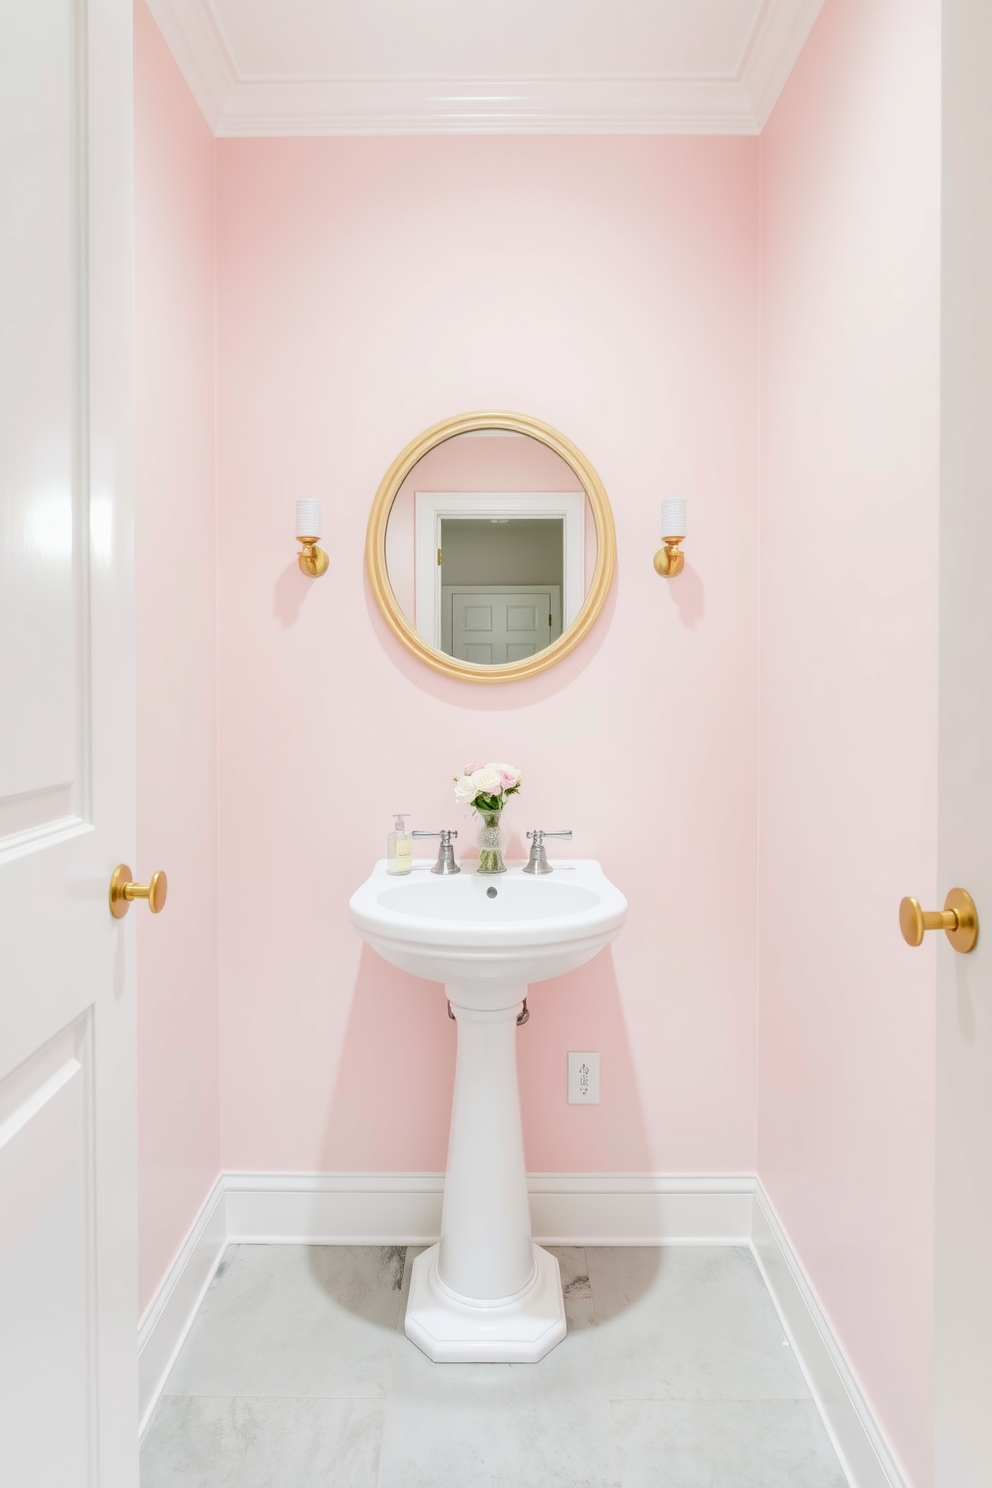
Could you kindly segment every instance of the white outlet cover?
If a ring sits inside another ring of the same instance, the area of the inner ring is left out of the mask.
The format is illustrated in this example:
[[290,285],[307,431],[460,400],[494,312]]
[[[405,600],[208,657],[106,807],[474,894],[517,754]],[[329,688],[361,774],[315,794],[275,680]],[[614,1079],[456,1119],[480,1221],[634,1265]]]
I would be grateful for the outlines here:
[[568,1052],[568,1104],[599,1104],[600,1096],[600,1056],[598,1052]]

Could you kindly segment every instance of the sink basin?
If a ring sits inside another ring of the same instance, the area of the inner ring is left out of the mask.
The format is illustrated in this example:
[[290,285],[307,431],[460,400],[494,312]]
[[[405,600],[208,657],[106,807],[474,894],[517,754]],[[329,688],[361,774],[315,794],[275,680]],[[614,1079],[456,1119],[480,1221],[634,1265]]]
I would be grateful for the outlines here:
[[557,976],[586,962],[618,934],[626,916],[626,900],[594,860],[570,860],[546,876],[527,875],[519,865],[498,876],[465,871],[451,878],[432,875],[429,863],[418,864],[410,875],[400,878],[386,874],[384,859],[351,899],[351,917],[357,932],[390,963],[424,978],[475,988],[474,1005],[485,1005],[485,985],[531,983]]
[[[529,986],[585,964],[619,934],[626,917],[627,901],[594,860],[568,860],[546,876],[525,875],[520,864],[497,876],[465,870],[449,878],[431,874],[429,863],[418,863],[408,877],[389,876],[383,859],[349,902],[356,932],[390,963],[421,977],[444,983],[448,1006],[457,1024],[457,1052],[440,1241],[415,1258],[405,1321],[406,1335],[437,1362],[537,1362],[565,1336],[565,1317],[557,1258],[532,1241],[515,1059],[518,1022]],[[564,1100],[564,1050],[561,1073]]]

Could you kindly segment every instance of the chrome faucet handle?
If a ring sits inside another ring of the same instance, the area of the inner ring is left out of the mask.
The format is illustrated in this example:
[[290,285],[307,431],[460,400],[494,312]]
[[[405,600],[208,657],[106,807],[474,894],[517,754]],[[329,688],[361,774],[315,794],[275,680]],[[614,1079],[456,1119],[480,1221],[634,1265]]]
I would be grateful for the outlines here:
[[529,860],[523,871],[531,874],[542,875],[554,872],[547,859],[544,843],[546,838],[553,838],[571,840],[572,836],[572,830],[551,832],[540,829],[527,832],[526,837],[531,840],[531,846]]
[[457,829],[442,829],[438,831],[414,830],[411,835],[415,838],[440,838],[437,861],[430,872],[443,876],[450,876],[461,872],[459,865],[455,861],[452,840],[458,837]]

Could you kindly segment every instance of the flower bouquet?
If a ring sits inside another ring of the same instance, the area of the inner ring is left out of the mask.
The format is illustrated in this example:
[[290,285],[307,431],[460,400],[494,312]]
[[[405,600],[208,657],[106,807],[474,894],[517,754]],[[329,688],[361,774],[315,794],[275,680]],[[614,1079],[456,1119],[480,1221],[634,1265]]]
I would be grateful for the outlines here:
[[502,855],[503,842],[500,827],[500,815],[508,797],[519,792],[522,772],[516,767],[506,763],[467,765],[462,774],[455,779],[455,798],[458,803],[473,808],[481,819],[479,874],[496,874],[506,871]]

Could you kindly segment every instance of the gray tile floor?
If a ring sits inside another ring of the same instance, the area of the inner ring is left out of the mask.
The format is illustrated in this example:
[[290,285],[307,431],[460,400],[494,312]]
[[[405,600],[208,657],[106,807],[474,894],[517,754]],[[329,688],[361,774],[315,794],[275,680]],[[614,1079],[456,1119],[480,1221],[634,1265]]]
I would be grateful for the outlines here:
[[751,1254],[741,1247],[558,1248],[568,1316],[568,1337],[538,1365],[434,1365],[403,1335],[403,1315],[414,1248],[240,1245],[229,1249],[189,1333],[142,1445],[141,1488],[482,1488],[846,1488],[846,1482]]

